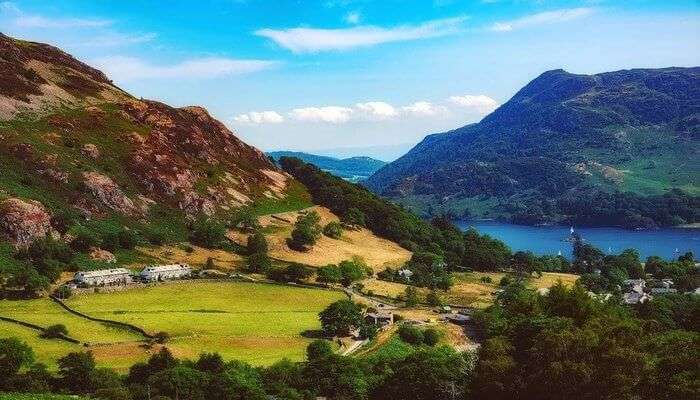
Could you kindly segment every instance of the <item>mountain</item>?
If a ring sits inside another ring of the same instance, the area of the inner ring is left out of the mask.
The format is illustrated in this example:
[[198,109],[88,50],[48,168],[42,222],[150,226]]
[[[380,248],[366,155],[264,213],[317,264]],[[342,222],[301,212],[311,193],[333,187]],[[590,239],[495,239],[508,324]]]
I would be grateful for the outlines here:
[[353,157],[341,159],[301,152],[285,151],[275,151],[266,153],[277,161],[282,157],[294,157],[315,165],[325,171],[354,182],[365,179],[387,164],[383,161],[367,157]]
[[459,216],[492,217],[525,223],[575,223],[591,225],[617,225],[629,227],[648,227],[696,222],[700,219],[700,156],[700,67],[690,68],[637,69],[589,75],[572,74],[562,70],[547,71],[516,93],[511,99],[481,121],[448,132],[428,136],[404,156],[382,168],[365,182],[368,187],[426,214],[448,213]]
[[149,222],[159,219],[181,224],[185,217],[224,215],[245,204],[282,198],[291,179],[277,168],[261,151],[244,143],[204,109],[196,106],[175,108],[159,102],[136,98],[117,87],[103,74],[50,45],[19,40],[0,35],[0,235],[16,243],[30,241],[32,237],[44,235],[57,227],[52,221],[57,214],[84,221],[107,220]]

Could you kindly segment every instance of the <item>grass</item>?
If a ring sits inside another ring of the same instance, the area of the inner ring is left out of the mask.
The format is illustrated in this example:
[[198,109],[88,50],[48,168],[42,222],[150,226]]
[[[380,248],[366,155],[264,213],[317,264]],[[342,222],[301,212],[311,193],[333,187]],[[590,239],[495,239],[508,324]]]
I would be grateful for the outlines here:
[[301,210],[313,206],[310,194],[302,184],[295,180],[289,180],[288,186],[286,190],[286,195],[283,199],[267,198],[260,199],[254,203],[253,210],[256,215],[266,215]]
[[33,348],[36,361],[46,364],[49,369],[56,370],[56,360],[62,356],[70,352],[81,351],[84,349],[82,346],[55,339],[50,340],[40,338],[39,334],[36,330],[18,325],[10,322],[0,321],[0,338],[14,337],[24,342]]
[[343,297],[341,293],[329,291],[275,285],[225,282],[205,282],[187,281],[122,292],[75,296],[67,301],[70,306],[93,316],[132,323],[151,332],[166,331],[172,337],[167,345],[177,356],[194,358],[203,351],[218,352],[226,359],[239,359],[258,365],[268,365],[285,357],[294,360],[303,360],[305,348],[310,341],[301,336],[304,331],[319,329],[318,313],[330,303]]
[[[289,262],[295,262],[317,267],[332,264],[336,264],[342,261],[352,259],[353,256],[359,256],[376,271],[382,270],[388,266],[397,267],[402,265],[411,258],[411,253],[392,242],[378,237],[367,229],[355,230],[345,230],[339,240],[329,238],[323,235],[311,249],[305,252],[294,251],[287,246],[286,241],[291,235],[294,223],[298,216],[298,211],[277,214],[275,215],[290,222],[285,222],[269,216],[259,218],[267,237],[270,257]],[[321,226],[333,221],[338,221],[338,217],[322,206],[313,208],[321,216]],[[247,236],[231,230],[229,237],[238,243],[245,244]]]

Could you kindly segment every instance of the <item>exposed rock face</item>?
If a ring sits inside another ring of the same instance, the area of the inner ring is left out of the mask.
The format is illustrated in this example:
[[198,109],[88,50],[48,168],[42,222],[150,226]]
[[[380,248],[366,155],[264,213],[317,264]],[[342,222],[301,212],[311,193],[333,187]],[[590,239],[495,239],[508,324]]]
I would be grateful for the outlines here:
[[42,204],[36,201],[28,201],[16,198],[11,198],[0,202],[0,232],[15,245],[19,247],[25,247],[31,244],[35,239],[45,237],[52,232],[50,220],[50,216]]
[[90,252],[90,258],[93,260],[101,261],[109,263],[116,263],[116,257],[109,251],[97,248],[92,248]]
[[81,149],[82,154],[86,156],[95,160],[99,159],[100,153],[100,152],[96,145],[88,143],[88,144],[83,145]]
[[84,183],[86,187],[91,193],[96,198],[104,205],[116,211],[129,215],[136,215],[139,210],[134,204],[132,200],[128,198],[116,184],[108,177],[95,172],[83,172]]

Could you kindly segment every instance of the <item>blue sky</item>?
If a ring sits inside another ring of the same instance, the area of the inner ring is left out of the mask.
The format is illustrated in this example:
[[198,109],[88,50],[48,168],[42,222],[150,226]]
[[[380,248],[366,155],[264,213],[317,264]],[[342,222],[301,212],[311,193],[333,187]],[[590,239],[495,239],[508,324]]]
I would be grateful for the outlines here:
[[318,151],[342,155],[364,153],[387,159],[394,157],[427,134],[451,129],[476,121],[512,96],[519,88],[546,70],[560,68],[576,73],[594,73],[627,68],[700,65],[700,1],[672,1],[438,0],[416,1],[382,0],[263,1],[259,0],[141,1],[18,1],[0,2],[0,31],[13,36],[54,44],[106,72],[116,83],[136,96],[160,100],[176,106],[196,104],[205,106],[246,141],[265,150],[284,149]]

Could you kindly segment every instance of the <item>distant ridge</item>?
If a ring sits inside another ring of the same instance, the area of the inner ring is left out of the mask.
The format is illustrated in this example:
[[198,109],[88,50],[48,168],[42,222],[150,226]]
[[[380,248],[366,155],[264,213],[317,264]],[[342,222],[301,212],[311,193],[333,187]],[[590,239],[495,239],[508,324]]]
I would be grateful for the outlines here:
[[365,179],[384,166],[386,162],[369,157],[359,156],[341,159],[332,157],[317,155],[303,152],[287,151],[276,151],[265,153],[277,161],[282,157],[295,157],[312,164],[324,170],[342,178],[353,181],[357,181]]

